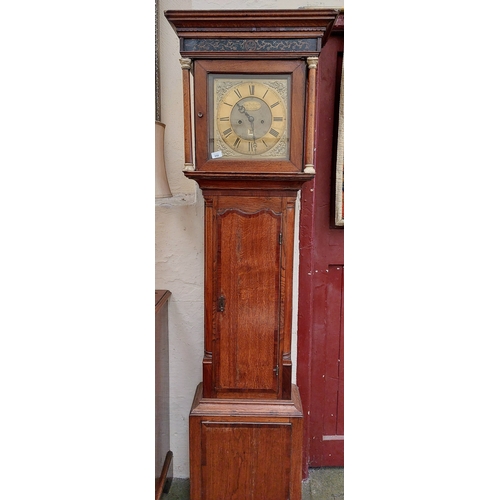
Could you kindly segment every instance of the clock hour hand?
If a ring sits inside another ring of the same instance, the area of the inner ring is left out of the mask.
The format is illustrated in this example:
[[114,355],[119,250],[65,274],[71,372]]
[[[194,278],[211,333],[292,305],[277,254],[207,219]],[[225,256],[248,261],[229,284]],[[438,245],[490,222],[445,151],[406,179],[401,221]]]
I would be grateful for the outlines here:
[[244,106],[242,105],[237,104],[239,112],[245,114],[252,125],[253,125],[254,117],[248,114]]
[[237,104],[239,112],[245,114],[249,121],[250,122],[252,135],[254,145],[254,149],[256,149],[255,133],[254,128],[254,117],[248,114],[248,113],[243,105]]

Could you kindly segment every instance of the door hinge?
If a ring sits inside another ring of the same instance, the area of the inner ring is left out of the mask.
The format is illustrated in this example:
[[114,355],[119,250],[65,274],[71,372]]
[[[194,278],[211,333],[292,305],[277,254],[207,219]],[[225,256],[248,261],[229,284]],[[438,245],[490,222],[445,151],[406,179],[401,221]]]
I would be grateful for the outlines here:
[[279,236],[279,245],[283,245],[282,244],[283,235],[280,231]]
[[217,303],[217,311],[220,312],[224,312],[225,308],[225,302],[226,300],[224,296],[222,295],[218,298]]
[[277,377],[279,373],[279,365],[277,365],[273,368],[273,372],[274,372]]

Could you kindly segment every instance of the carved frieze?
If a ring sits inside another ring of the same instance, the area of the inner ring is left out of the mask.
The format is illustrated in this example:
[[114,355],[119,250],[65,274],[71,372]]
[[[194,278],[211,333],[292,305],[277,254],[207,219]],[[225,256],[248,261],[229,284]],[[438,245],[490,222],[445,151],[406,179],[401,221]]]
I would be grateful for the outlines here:
[[182,42],[181,51],[188,52],[285,52],[313,52],[318,51],[318,40],[310,38],[301,39],[297,38],[289,39],[250,39],[246,38],[222,39],[209,39],[185,38]]

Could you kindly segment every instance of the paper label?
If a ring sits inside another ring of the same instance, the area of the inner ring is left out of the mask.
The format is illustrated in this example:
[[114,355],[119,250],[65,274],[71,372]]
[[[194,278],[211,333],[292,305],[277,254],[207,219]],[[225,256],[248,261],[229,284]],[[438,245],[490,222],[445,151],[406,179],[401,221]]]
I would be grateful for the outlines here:
[[212,159],[221,158],[223,155],[222,151],[218,151],[216,152],[212,152],[211,155]]

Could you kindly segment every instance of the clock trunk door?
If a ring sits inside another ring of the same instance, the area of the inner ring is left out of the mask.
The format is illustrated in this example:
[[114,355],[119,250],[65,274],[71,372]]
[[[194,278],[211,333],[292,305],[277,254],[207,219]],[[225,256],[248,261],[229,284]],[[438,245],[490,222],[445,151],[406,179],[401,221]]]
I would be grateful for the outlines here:
[[238,209],[229,209],[217,214],[217,250],[215,344],[214,348],[215,374],[215,391],[218,397],[244,398],[249,397],[277,398],[279,394],[280,298],[281,236],[282,216],[270,210],[261,210],[255,213],[247,213]]

